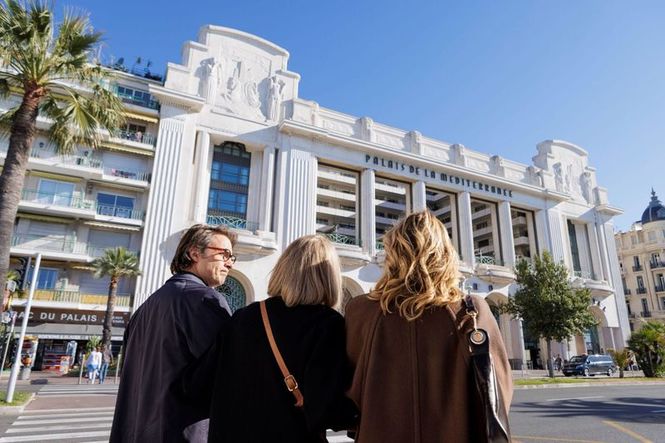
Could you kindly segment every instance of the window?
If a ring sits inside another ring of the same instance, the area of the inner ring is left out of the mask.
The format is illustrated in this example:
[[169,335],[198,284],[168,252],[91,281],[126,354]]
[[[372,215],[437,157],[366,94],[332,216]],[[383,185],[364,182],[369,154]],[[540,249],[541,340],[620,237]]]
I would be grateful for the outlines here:
[[634,266],[635,268],[639,268],[640,266],[640,261],[638,256],[634,256],[633,258],[634,262]]
[[537,253],[536,244],[536,237],[534,220],[534,216],[532,212],[515,208],[511,208],[511,215],[515,256],[517,260],[524,259],[530,259]]
[[138,90],[124,86],[118,85],[116,88],[116,93],[123,101],[140,106],[156,109],[159,107],[156,101],[152,99],[152,97],[149,92],[145,91]]
[[649,311],[648,303],[646,298],[642,298],[641,301],[642,311],[643,315],[644,313],[648,313]]
[[381,248],[383,235],[399,218],[399,217],[410,211],[411,203],[411,186],[407,183],[400,182],[376,176],[375,179],[375,198],[378,202],[375,207],[375,226],[376,240]]
[[640,289],[644,289],[644,281],[642,276],[637,276],[636,279],[638,288]]
[[[46,268],[41,267],[38,272],[36,285],[36,289],[54,289],[58,278],[58,269]],[[32,272],[33,268],[31,267],[28,273],[26,281],[31,283],[32,279]]]
[[208,204],[208,215],[213,216],[235,217],[244,220],[246,216],[250,175],[251,153],[247,152],[244,145],[232,142],[226,142],[214,148]]
[[112,216],[124,218],[132,218],[132,216],[134,205],[134,198],[106,193],[97,193],[97,213],[101,215]]
[[575,226],[569,219],[567,223],[571,252],[571,256],[573,264],[573,270],[576,271],[581,272],[581,268],[580,257]]
[[665,297],[661,297],[660,299],[661,305],[661,310],[665,310]]
[[72,202],[74,187],[74,183],[42,179],[39,183],[37,201],[40,203],[52,204],[62,206],[70,206]]
[[240,214],[244,215],[246,213],[247,199],[247,195],[245,194],[229,191],[224,191],[215,189],[211,189],[209,195],[208,207],[209,211],[216,211],[225,213]]

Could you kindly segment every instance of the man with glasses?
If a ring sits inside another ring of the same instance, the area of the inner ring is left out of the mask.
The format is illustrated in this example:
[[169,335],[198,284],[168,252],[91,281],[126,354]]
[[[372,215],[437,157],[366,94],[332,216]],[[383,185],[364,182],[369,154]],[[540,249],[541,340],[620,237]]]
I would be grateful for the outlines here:
[[[115,442],[158,442],[207,440],[207,422],[209,407],[209,394],[212,390],[212,379],[205,375],[214,373],[214,361],[205,358],[230,317],[230,309],[225,299],[215,288],[222,285],[236,260],[232,250],[237,236],[223,227],[198,224],[193,226],[183,235],[171,264],[172,277],[134,312],[125,331],[124,342],[124,358],[110,441]],[[197,377],[205,378],[194,384],[186,381],[195,368]]]

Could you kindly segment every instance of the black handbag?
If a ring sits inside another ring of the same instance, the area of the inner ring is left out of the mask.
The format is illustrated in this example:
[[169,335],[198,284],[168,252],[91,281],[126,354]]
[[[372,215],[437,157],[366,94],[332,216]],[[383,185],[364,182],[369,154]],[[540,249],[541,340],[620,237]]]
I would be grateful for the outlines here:
[[473,429],[475,434],[472,441],[498,443],[506,443],[511,441],[508,416],[497,382],[496,374],[489,346],[490,337],[486,331],[477,327],[477,318],[478,312],[475,307],[471,296],[465,296],[464,305],[467,315],[471,317],[473,324],[473,328],[467,331],[464,335],[468,342],[470,354],[470,369],[474,384],[470,388],[471,414],[481,416],[470,419],[475,423],[481,424]]

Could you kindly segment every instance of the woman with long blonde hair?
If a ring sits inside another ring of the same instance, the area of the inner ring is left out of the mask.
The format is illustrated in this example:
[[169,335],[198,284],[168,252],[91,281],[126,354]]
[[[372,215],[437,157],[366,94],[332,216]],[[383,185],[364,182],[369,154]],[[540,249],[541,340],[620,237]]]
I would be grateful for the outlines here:
[[[484,423],[478,421],[482,414],[472,397],[475,387],[469,345],[463,332],[469,323],[463,295],[459,288],[460,277],[457,253],[451,243],[444,225],[428,210],[409,215],[400,221],[384,236],[385,254],[384,272],[371,293],[354,299],[346,306],[347,338],[347,353],[354,367],[354,376],[349,395],[360,411],[360,422],[356,431],[356,443],[416,443],[489,441],[482,431]],[[487,332],[497,382],[499,407],[507,413],[512,395],[511,373],[506,353],[497,324],[487,304],[482,297],[473,296],[471,300],[477,312],[477,327]]]

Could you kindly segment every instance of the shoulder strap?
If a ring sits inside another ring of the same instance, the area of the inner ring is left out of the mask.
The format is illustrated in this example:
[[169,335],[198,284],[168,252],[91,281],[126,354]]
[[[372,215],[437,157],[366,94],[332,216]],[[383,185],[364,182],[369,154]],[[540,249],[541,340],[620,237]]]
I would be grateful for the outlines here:
[[298,407],[302,407],[304,403],[304,399],[297,382],[294,376],[290,373],[278,348],[274,338],[268,316],[265,300],[260,302],[261,315],[265,331],[273,354],[281,372],[284,378],[284,381],[287,388],[293,395],[296,401],[295,406]]

